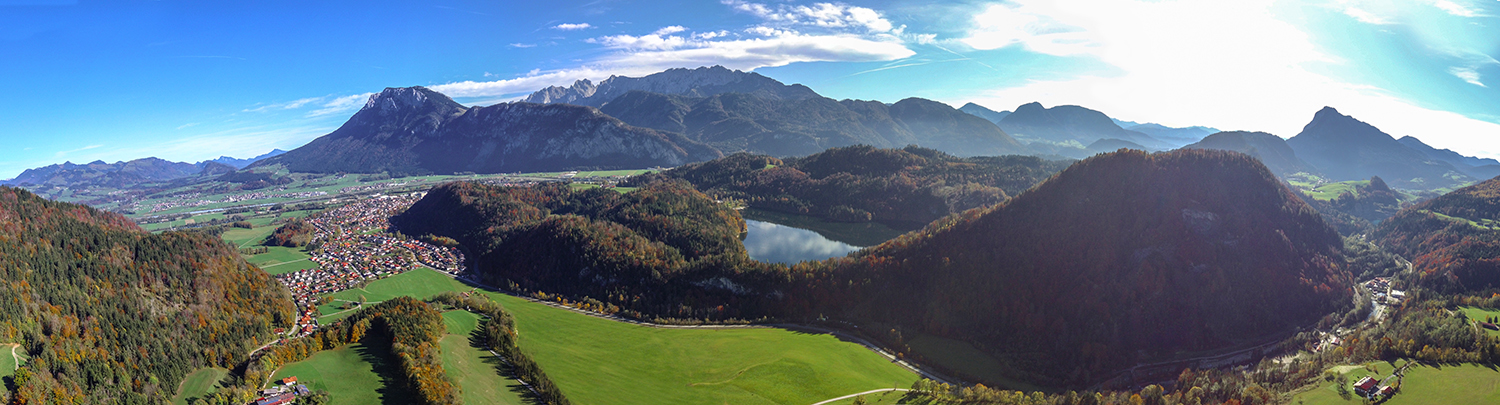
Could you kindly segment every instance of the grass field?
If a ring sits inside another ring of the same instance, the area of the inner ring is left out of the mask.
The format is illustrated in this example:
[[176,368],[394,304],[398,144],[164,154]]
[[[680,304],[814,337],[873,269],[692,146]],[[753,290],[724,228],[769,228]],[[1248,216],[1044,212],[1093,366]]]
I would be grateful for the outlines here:
[[269,251],[266,253],[249,256],[245,258],[246,261],[273,275],[306,269],[316,268],[318,264],[309,260],[310,255],[298,248],[277,247],[268,247]]
[[388,352],[384,348],[388,343],[372,343],[368,345],[357,343],[343,346],[333,350],[320,352],[302,361],[285,365],[274,374],[273,381],[292,376],[297,376],[299,381],[314,390],[327,390],[334,404],[362,405],[367,404],[404,404],[413,403],[411,395],[401,388],[396,362],[388,357]]
[[[522,347],[542,366],[573,402],[583,404],[628,404],[651,403],[695,404],[807,404],[877,388],[907,388],[919,377],[867,349],[826,334],[812,334],[772,328],[734,329],[668,329],[639,326],[588,316],[501,294],[488,294],[516,316]],[[435,271],[422,269],[370,283],[365,289],[340,292],[335,297],[365,296],[373,302],[401,295],[425,297],[440,291],[466,291],[471,288]]]
[[[1487,318],[1493,317],[1500,318],[1500,310],[1492,309],[1486,309],[1471,307],[1460,307],[1460,311],[1464,313],[1467,318],[1476,321],[1483,321]],[[1480,328],[1483,330],[1490,336],[1500,336],[1500,331]]]
[[195,371],[184,378],[176,395],[173,399],[173,404],[186,405],[188,399],[200,397],[213,391],[218,388],[218,383],[227,375],[229,370],[221,368],[204,368]]
[[528,403],[520,396],[528,390],[515,380],[502,377],[499,372],[500,359],[470,340],[478,325],[481,316],[466,311],[456,310],[443,313],[444,322],[448,328],[448,334],[440,341],[443,365],[447,373],[462,389],[464,402],[468,404],[489,404],[518,405]]
[[24,351],[19,348],[19,345],[11,344],[0,344],[0,377],[8,377],[13,375],[15,371],[26,359]]
[[[1458,366],[1416,366],[1408,370],[1400,391],[1383,405],[1493,404],[1500,403],[1500,371],[1479,365],[1467,364]],[[1363,399],[1351,395],[1351,400],[1345,400],[1339,396],[1333,383],[1324,382],[1316,388],[1297,394],[1291,402],[1306,405],[1329,405],[1364,404]],[[1335,368],[1344,374],[1352,382],[1370,374],[1365,368]],[[1376,363],[1379,378],[1389,375],[1397,366],[1389,363]]]

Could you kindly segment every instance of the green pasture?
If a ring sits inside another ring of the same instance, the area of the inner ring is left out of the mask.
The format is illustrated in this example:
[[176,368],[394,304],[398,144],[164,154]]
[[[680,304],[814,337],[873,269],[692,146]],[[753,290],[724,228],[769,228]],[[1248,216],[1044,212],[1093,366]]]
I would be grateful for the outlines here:
[[483,343],[471,339],[477,329],[481,316],[467,311],[455,310],[442,314],[449,333],[440,342],[443,366],[449,377],[462,388],[462,396],[466,404],[494,404],[517,405],[528,403],[520,396],[528,390],[517,381],[499,375],[501,360],[483,347]]
[[[880,388],[908,388],[918,376],[861,346],[829,335],[768,328],[720,329],[684,329],[644,327],[585,315],[501,294],[485,293],[515,315],[522,347],[536,360],[576,404],[607,404],[667,403],[680,404],[809,404],[845,395]],[[467,291],[472,288],[433,270],[421,269],[370,283],[366,288],[336,293],[334,297],[357,300],[360,293],[373,302],[401,295],[426,297],[441,291]]]
[[180,405],[186,405],[189,399],[201,397],[212,392],[218,388],[218,383],[227,375],[229,370],[221,368],[201,368],[186,376],[181,383],[176,395],[173,398],[172,403]]
[[333,404],[339,405],[394,404],[407,404],[415,402],[402,386],[399,368],[395,360],[390,358],[384,343],[361,344],[356,343],[343,346],[333,350],[319,352],[302,361],[288,364],[276,371],[273,377],[273,383],[287,377],[296,376],[299,382],[314,390],[325,390],[329,392]]
[[317,268],[318,264],[310,260],[310,255],[298,248],[292,248],[277,246],[275,247],[266,247],[270,250],[266,253],[249,256],[244,259],[249,263],[255,265],[268,273],[275,275],[306,269]]
[[[1500,310],[1494,309],[1487,309],[1472,307],[1460,307],[1460,311],[1469,319],[1476,322],[1481,322],[1490,317],[1500,318]],[[1490,336],[1500,337],[1500,331],[1481,328],[1484,331]]]
[[[1489,404],[1500,403],[1500,371],[1487,366],[1465,364],[1436,366],[1418,365],[1408,370],[1399,391],[1383,404],[1390,405]],[[1289,403],[1308,405],[1324,405],[1365,404],[1363,399],[1353,395],[1351,388],[1351,399],[1345,400],[1339,395],[1335,383],[1323,381],[1315,387],[1296,394]],[[1382,379],[1406,362],[1400,361],[1394,364],[1385,362],[1374,363],[1378,372],[1372,374],[1361,366],[1346,366],[1332,368],[1337,372],[1341,373],[1352,383],[1367,375]]]
[[14,344],[0,344],[0,377],[9,377],[13,375],[18,367],[23,364],[27,358],[25,350]]

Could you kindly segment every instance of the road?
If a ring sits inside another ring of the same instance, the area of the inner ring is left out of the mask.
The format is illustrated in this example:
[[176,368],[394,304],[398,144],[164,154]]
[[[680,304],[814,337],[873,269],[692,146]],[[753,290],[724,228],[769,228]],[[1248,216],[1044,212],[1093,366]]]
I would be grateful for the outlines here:
[[910,391],[909,389],[893,388],[886,388],[882,389],[878,389],[844,396],[823,401],[812,404],[813,405],[822,405],[846,399],[868,394],[892,391],[903,392]]

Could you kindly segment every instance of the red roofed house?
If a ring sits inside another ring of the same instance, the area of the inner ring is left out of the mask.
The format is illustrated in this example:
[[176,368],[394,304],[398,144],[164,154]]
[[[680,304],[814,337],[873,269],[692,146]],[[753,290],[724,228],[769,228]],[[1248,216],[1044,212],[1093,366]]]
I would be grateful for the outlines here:
[[1362,396],[1368,396],[1375,391],[1374,390],[1378,384],[1378,382],[1372,378],[1367,376],[1355,383],[1353,387],[1356,392],[1357,393]]
[[291,376],[284,379],[280,381],[285,385],[291,385],[297,382],[297,377],[295,376]]

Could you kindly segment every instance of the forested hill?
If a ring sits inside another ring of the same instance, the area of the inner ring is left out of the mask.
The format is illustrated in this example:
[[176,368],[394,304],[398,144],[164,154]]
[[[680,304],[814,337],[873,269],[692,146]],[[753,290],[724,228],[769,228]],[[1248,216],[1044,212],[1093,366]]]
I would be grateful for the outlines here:
[[998,203],[1033,186],[1069,165],[1073,161],[1049,161],[1034,157],[1012,156],[958,158],[936,150],[916,147],[901,149],[881,149],[861,145],[832,149],[805,157],[781,159],[768,156],[741,153],[706,162],[690,164],[664,172],[639,176],[628,180],[627,185],[646,184],[668,178],[683,179],[715,198],[742,200],[752,207],[784,212],[811,215],[839,221],[854,222],[874,221],[907,223],[919,226],[950,214]]
[[1349,300],[1351,280],[1344,268],[1340,236],[1257,161],[1240,153],[1181,149],[1172,153],[1116,152],[1081,161],[1033,189],[996,206],[967,211],[857,254],[854,260],[842,264],[821,288],[823,296],[834,297],[816,309],[832,317],[899,325],[908,329],[968,341],[1031,374],[1018,377],[1049,385],[1078,385],[1106,377],[1106,373],[1181,351],[1207,350],[1260,341],[1309,325]]
[[1385,248],[1410,260],[1425,286],[1446,292],[1479,291],[1500,287],[1500,260],[1496,253],[1500,248],[1500,205],[1500,177],[1472,185],[1404,209],[1379,225],[1372,234],[1373,239]]
[[14,377],[14,391],[0,390],[0,402],[30,403],[167,404],[184,376],[199,367],[234,367],[270,336],[275,325],[290,325],[293,305],[284,289],[265,273],[246,264],[236,251],[212,235],[193,233],[148,234],[123,217],[79,205],[47,201],[25,190],[0,186],[0,342],[18,342],[32,358]]

